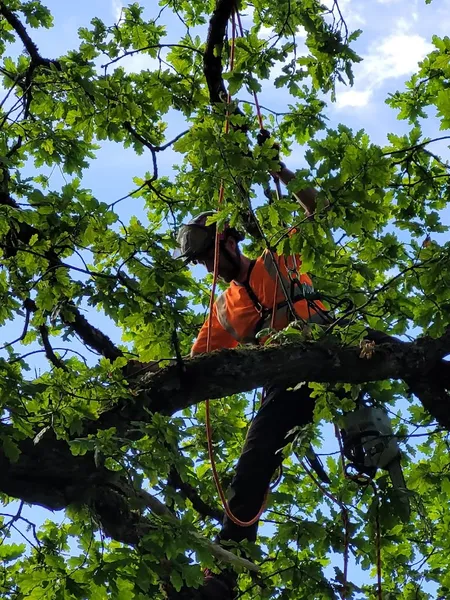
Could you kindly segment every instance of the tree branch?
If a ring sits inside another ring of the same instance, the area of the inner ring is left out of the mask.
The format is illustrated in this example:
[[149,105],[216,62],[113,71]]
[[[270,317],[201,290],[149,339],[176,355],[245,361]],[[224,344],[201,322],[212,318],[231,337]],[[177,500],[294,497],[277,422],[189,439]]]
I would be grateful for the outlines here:
[[[156,374],[144,374],[139,384],[148,399],[147,409],[169,415],[208,398],[213,399],[251,390],[268,384],[291,385],[304,381],[311,382],[334,383],[338,382],[357,383],[389,379],[401,379],[410,384],[426,379],[430,372],[442,364],[440,360],[450,352],[450,327],[439,339],[425,337],[413,342],[384,342],[376,345],[371,359],[360,358],[360,347],[341,347],[335,341],[327,339],[317,342],[305,342],[272,347],[216,351],[184,362],[185,369],[181,378],[177,366],[171,366]],[[450,428],[450,403],[427,401],[427,408],[443,426]],[[136,418],[143,407],[132,407],[128,405],[128,409]]]
[[211,103],[220,103],[226,101],[227,93],[222,76],[222,49],[228,22],[236,5],[235,0],[218,0],[216,7],[211,17],[209,27],[204,55],[204,73],[208,87]]
[[[209,541],[193,531],[192,536],[202,544],[206,544],[212,555],[222,562],[237,566],[243,567],[251,571],[256,572],[258,571],[258,567],[253,563],[243,558],[241,558],[226,550],[220,546]],[[136,495],[143,500],[148,508],[156,515],[164,518],[174,524],[179,524],[178,520],[165,505],[156,498],[144,490],[139,490]]]
[[447,364],[441,359],[450,353],[450,326],[441,338],[435,339],[425,337],[412,342],[401,342],[384,334],[370,331],[367,336],[376,342],[371,359],[361,358],[360,346],[342,347],[334,339],[326,338],[317,342],[305,342],[276,346],[222,350],[199,356],[184,362],[184,369],[181,373],[177,365],[172,365],[156,373],[145,373],[134,381],[136,402],[124,401],[101,415],[98,421],[91,424],[86,432],[91,433],[98,429],[115,427],[120,434],[126,435],[127,423],[134,421],[147,421],[149,411],[170,415],[208,399],[216,399],[268,385],[292,386],[302,381],[324,383],[361,383],[391,379],[403,379],[434,418],[444,427],[450,430],[450,399],[447,385],[438,378],[432,393],[426,393],[424,383],[434,373],[448,373]]
[[176,137],[161,146],[156,147],[153,149],[157,152],[161,152],[165,150],[175,143],[177,141],[186,135],[190,130],[188,129],[175,136]]
[[0,1],[0,12],[19,37],[24,45],[26,50],[30,57],[33,67],[44,66],[49,68],[53,64],[58,70],[62,70],[59,61],[45,58],[41,56],[37,47],[30,37],[24,26],[18,17],[10,10],[6,7],[3,1]]
[[[71,321],[68,320],[64,321],[66,326],[72,328],[85,344],[89,346],[110,360],[113,361],[122,355],[121,350],[116,347],[108,336],[90,324],[75,306],[70,306],[70,310],[75,318]],[[0,242],[4,249],[4,254],[6,258],[15,256],[19,244],[28,245],[32,236],[37,235],[40,240],[42,233],[25,222],[21,221],[18,224],[18,231],[12,228],[9,231]],[[19,206],[6,190],[0,190],[0,206],[4,205],[16,210],[21,210]],[[51,268],[65,268],[58,256],[52,248],[46,251],[44,256],[48,261]],[[35,312],[38,308],[33,300],[27,299],[27,308]]]
[[147,140],[133,128],[130,122],[125,122],[123,125],[126,130],[138,141],[145,147],[150,150],[152,156],[153,168],[153,175],[151,179],[147,183],[151,183],[157,179],[158,179],[158,169],[156,153],[157,152],[156,147]]
[[196,489],[191,485],[183,480],[174,466],[170,472],[168,480],[168,485],[181,492],[182,496],[190,500],[194,509],[204,518],[210,517],[220,523],[222,523],[224,516],[223,511],[217,508],[212,507],[205,503],[199,495]]
[[105,64],[101,65],[101,69],[107,69],[107,67],[121,60],[126,57],[131,56],[144,51],[152,49],[175,48],[185,49],[198,54],[203,55],[202,51],[197,48],[183,44],[171,43],[173,44],[153,44],[137,49],[129,51],[125,51],[124,53]]
[[122,351],[118,348],[115,345],[109,337],[97,328],[90,324],[87,320],[76,307],[72,307],[72,312],[75,318],[74,322],[66,321],[65,324],[73,329],[86,345],[90,347],[106,358],[112,361],[123,355]]
[[450,136],[443,136],[428,140],[413,146],[408,147],[393,151],[386,152],[381,155],[385,156],[389,156],[402,153],[411,151],[413,152],[417,150],[422,149],[429,144],[440,141],[450,140]]
[[[210,19],[205,50],[203,60],[203,69],[209,92],[210,101],[212,105],[222,104],[225,110],[228,94],[223,80],[222,53],[228,22],[233,12],[237,7],[236,0],[218,0],[214,11]],[[257,239],[261,239],[261,234],[249,202],[249,211],[242,213],[242,220],[246,230],[249,234]],[[247,200],[249,196],[242,182],[235,182],[243,198]],[[233,107],[234,113],[243,116],[244,114],[237,105]],[[244,124],[238,128],[246,134],[248,127]]]
[[49,340],[49,334],[48,329],[46,325],[40,325],[39,330],[47,359],[57,368],[60,368],[66,371],[68,370],[65,364],[56,356],[52,347]]

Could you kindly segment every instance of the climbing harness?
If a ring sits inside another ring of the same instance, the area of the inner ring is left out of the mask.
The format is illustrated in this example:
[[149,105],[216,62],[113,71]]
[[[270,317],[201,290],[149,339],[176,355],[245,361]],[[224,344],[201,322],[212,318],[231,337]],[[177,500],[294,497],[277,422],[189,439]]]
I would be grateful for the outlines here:
[[[277,301],[278,291],[278,287],[280,283],[280,278],[287,285],[289,280],[285,279],[282,274],[276,275],[273,299],[271,306],[265,306],[262,301],[258,298],[257,294],[250,284],[250,276],[255,265],[255,261],[253,261],[250,266],[247,278],[242,284],[246,291],[248,296],[252,302],[256,311],[259,315],[259,319],[254,329],[253,334],[255,341],[258,334],[261,330],[267,328],[274,329],[278,317],[285,316],[288,323],[291,319],[292,313],[290,303],[294,308],[296,302],[305,300],[308,294],[312,294],[313,287],[307,283],[298,281],[300,291],[296,290],[291,281],[291,288],[289,296],[290,304],[286,299]],[[309,323],[314,322],[323,323],[323,319],[319,316],[316,318],[315,314],[311,314],[308,320]],[[304,321],[301,317],[297,316],[297,319]],[[316,307],[314,313],[318,312]]]

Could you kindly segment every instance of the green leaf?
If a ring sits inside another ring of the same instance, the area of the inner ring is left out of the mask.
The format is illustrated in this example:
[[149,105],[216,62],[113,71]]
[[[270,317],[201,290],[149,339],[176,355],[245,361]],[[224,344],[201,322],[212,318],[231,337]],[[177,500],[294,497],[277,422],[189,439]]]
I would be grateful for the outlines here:
[[0,545],[0,560],[6,563],[11,562],[16,560],[22,556],[26,550],[26,544],[16,544],[4,543]]
[[275,207],[271,204],[269,204],[268,207],[268,212],[270,224],[274,227],[278,226],[279,221],[279,217],[278,212]]
[[173,586],[177,592],[181,592],[180,591],[183,585],[183,580],[180,573],[177,571],[172,571],[170,575],[170,581]]
[[19,459],[21,452],[18,445],[17,445],[16,441],[9,436],[5,436],[1,438],[3,449],[6,456],[11,462],[16,463]]

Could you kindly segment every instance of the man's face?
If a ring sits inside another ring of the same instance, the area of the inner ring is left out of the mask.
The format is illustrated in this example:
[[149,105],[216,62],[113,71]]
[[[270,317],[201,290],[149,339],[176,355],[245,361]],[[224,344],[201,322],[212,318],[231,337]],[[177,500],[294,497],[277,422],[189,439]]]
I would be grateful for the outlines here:
[[[221,249],[219,255],[218,276],[226,282],[229,283],[238,277],[240,269],[240,263],[235,240],[230,237],[225,242],[226,253]],[[197,259],[196,263],[204,265],[209,273],[214,272],[214,247],[212,247],[205,255]]]

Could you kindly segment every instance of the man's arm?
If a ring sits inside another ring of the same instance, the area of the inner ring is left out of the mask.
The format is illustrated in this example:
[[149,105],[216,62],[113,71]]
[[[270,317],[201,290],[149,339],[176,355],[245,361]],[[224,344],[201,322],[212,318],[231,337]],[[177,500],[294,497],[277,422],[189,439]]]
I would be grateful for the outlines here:
[[[313,215],[316,209],[316,203],[317,191],[313,188],[309,187],[304,189],[293,192],[293,194],[304,210],[307,217]],[[281,171],[271,174],[277,177],[286,185],[295,178],[295,174],[285,166],[281,164]]]
[[[308,217],[312,216],[316,210],[316,206],[317,191],[313,188],[309,187],[293,192],[293,195],[305,211],[305,215]],[[280,164],[280,170],[270,172],[272,176],[278,179],[287,186],[291,180],[295,179],[295,174],[290,170],[286,166],[280,159],[279,154],[279,146],[276,142],[271,144],[272,149],[276,150],[277,155],[276,158]],[[262,146],[268,142],[271,138],[270,132],[262,128],[257,137],[258,144]]]
[[[210,351],[226,348],[235,348],[238,344],[237,340],[233,338],[233,336],[222,327],[217,317],[217,307],[214,303],[211,330],[211,336]],[[206,353],[207,349],[207,343],[209,324],[209,316],[203,325],[195,342],[191,350],[191,357],[202,353]]]

